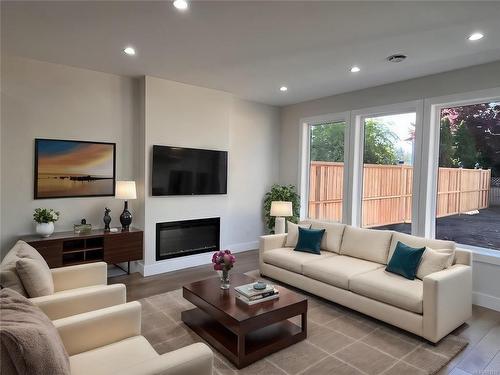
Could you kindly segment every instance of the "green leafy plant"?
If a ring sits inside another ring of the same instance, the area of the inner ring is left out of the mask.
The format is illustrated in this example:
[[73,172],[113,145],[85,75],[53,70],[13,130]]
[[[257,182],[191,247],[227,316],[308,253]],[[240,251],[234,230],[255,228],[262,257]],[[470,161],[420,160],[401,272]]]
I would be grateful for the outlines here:
[[270,191],[265,194],[264,203],[264,218],[268,229],[270,233],[274,233],[275,217],[270,216],[271,202],[274,201],[287,201],[292,202],[293,212],[293,216],[285,218],[292,222],[297,223],[299,218],[300,212],[300,197],[295,190],[295,186],[291,185],[282,185],[276,184],[272,186]]
[[58,220],[60,215],[60,213],[59,212],[52,209],[42,208],[37,208],[34,210],[33,217],[34,221],[39,224],[44,223],[54,222]]

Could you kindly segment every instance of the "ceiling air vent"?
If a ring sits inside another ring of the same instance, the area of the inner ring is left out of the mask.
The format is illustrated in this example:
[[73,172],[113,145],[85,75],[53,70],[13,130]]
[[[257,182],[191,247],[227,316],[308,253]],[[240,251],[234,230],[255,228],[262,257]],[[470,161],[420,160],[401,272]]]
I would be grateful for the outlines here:
[[406,55],[402,54],[395,54],[388,57],[387,56],[387,61],[395,63],[398,63],[404,61],[407,57]]

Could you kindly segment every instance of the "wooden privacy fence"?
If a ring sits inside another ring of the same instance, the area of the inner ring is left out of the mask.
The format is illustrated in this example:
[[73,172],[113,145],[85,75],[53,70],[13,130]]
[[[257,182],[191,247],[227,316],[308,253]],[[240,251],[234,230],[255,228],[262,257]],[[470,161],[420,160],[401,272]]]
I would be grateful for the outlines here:
[[[364,164],[363,176],[362,221],[363,227],[370,227],[411,222],[412,190],[413,167],[405,165],[384,165]],[[491,174],[490,170],[451,168],[439,168],[438,181],[437,218],[481,209],[488,207]],[[340,221],[342,215],[343,163],[313,161],[310,168],[309,203],[309,217],[317,219]]]

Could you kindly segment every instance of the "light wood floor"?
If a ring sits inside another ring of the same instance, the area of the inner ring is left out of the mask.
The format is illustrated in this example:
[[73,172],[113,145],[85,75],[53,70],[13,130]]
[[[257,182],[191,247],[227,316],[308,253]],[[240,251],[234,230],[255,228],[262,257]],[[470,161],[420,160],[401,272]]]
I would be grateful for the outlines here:
[[[500,375],[500,312],[473,305],[473,317],[453,333],[468,339],[470,345],[461,353],[445,368],[440,371],[439,375],[449,374],[454,375]],[[127,297],[129,301],[135,300],[178,289],[183,285],[194,281],[215,276],[211,265],[205,265],[187,269],[144,278],[140,274],[136,273],[129,275],[118,276],[110,278],[110,283],[124,283],[127,287]],[[237,254],[237,262],[233,272],[247,272],[258,268],[258,255],[256,250]]]

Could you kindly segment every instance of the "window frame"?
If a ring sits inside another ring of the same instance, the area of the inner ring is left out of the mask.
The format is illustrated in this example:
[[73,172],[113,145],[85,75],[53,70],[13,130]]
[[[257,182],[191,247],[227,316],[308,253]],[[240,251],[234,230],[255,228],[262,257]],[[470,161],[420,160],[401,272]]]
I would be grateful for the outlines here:
[[416,112],[415,131],[415,141],[413,170],[412,193],[412,223],[411,228],[412,234],[418,234],[418,220],[416,208],[419,206],[420,188],[418,183],[421,170],[421,164],[420,151],[422,147],[423,100],[411,101],[381,106],[366,108],[352,111],[351,115],[354,119],[353,133],[352,136],[355,141],[352,157],[354,167],[351,178],[352,190],[350,190],[350,197],[352,214],[350,224],[357,227],[362,227],[362,211],[364,152],[364,127],[365,119],[369,118]]
[[[434,239],[436,234],[436,214],[439,160],[440,130],[441,113],[442,109],[457,106],[464,106],[490,102],[500,101],[500,87],[491,89],[481,90],[451,95],[429,98],[424,100],[424,136],[427,141],[422,151],[423,165],[426,166],[426,173],[421,180],[422,198],[420,208],[420,214],[424,221],[423,234],[424,237]],[[476,252],[498,251],[482,247],[457,243],[457,247],[466,248]]]
[[349,138],[350,118],[350,112],[340,112],[304,118],[300,121],[301,124],[299,158],[298,191],[300,195],[301,208],[300,209],[300,218],[301,220],[310,218],[308,210],[309,206],[308,202],[309,198],[310,162],[310,137],[311,127],[329,123],[341,122],[345,122],[344,147],[344,162],[343,181],[342,218],[341,222],[346,224],[346,216],[347,210],[345,193],[348,189],[346,178],[348,167],[348,162],[347,158],[350,142]]

